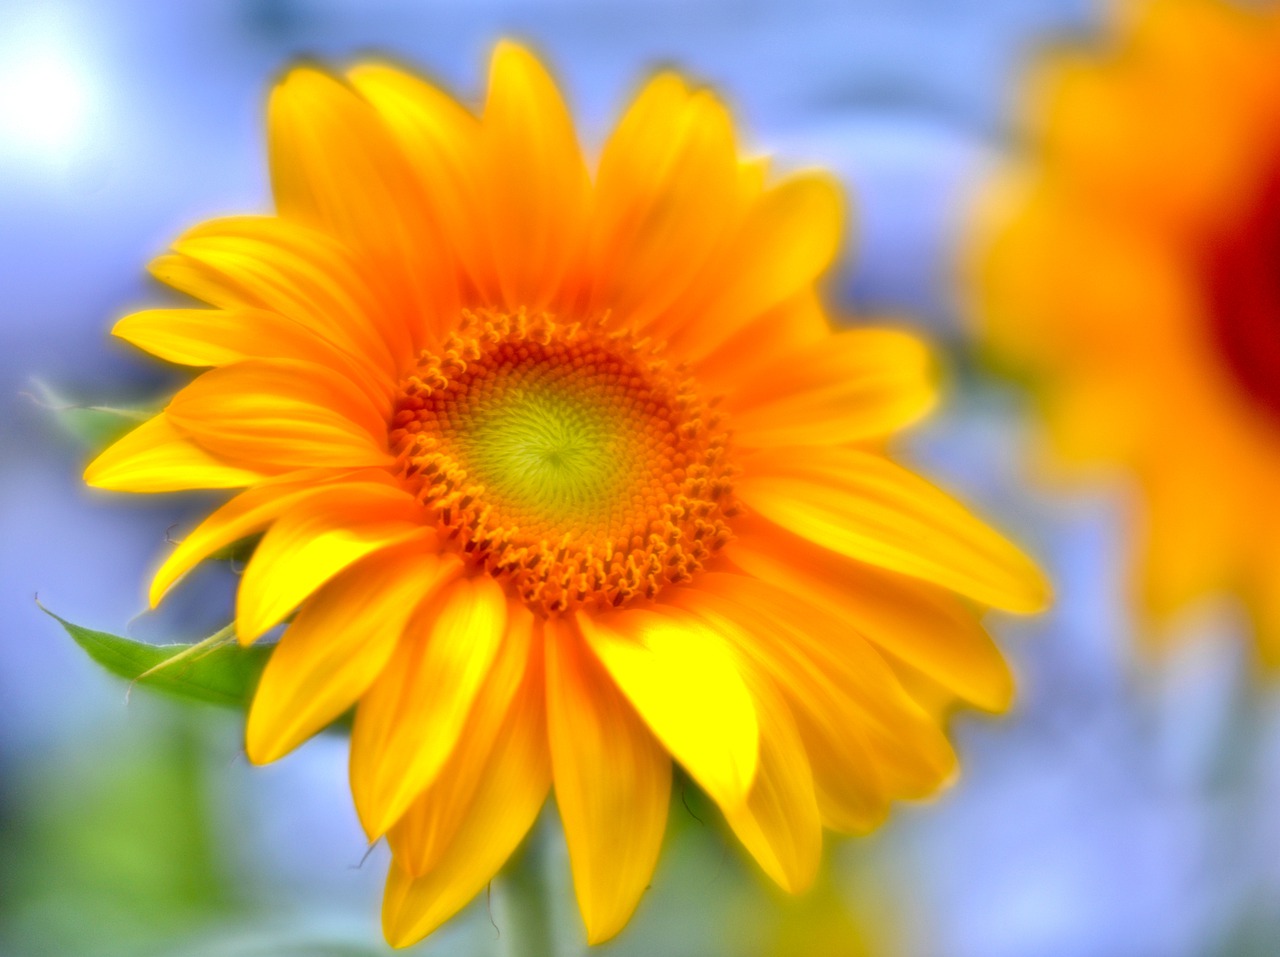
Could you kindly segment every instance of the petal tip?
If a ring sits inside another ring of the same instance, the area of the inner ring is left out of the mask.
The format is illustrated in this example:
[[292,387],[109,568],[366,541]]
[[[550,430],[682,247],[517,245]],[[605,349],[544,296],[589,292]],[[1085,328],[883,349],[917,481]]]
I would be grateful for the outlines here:
[[1052,583],[1046,574],[1036,565],[1032,564],[1024,583],[1024,587],[1018,607],[1009,609],[1014,613],[1031,615],[1043,613],[1054,604],[1055,597]]
[[600,923],[594,923],[584,918],[586,925],[586,939],[589,946],[594,946],[602,944],[614,938],[625,925],[626,921],[611,920]]

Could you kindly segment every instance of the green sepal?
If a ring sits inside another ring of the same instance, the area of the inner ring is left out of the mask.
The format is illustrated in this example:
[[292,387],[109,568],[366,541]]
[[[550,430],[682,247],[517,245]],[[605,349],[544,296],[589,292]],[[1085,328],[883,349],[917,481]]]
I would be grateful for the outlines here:
[[75,642],[96,662],[111,673],[141,686],[176,697],[246,710],[260,675],[272,650],[270,645],[240,646],[227,629],[198,644],[155,645],[108,633],[85,628],[67,621],[42,606],[42,610],[58,621]]

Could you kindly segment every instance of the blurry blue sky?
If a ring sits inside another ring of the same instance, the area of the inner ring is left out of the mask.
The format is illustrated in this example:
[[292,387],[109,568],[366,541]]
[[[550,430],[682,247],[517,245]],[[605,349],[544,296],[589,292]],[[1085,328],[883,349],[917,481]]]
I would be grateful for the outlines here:
[[[834,292],[842,309],[907,317],[942,338],[957,339],[950,266],[966,194],[1001,150],[1018,72],[1039,43],[1087,34],[1096,16],[1089,0],[685,0],[447,0],[206,0],[73,3],[0,0],[0,608],[0,791],[30,796],[95,749],[147,748],[165,706],[137,698],[125,709],[121,687],[98,674],[35,608],[33,594],[67,618],[118,631],[143,609],[142,582],[189,502],[91,494],[78,483],[83,456],[25,395],[34,375],[75,399],[120,401],[158,395],[175,380],[106,336],[120,314],[166,300],[142,269],[182,229],[212,215],[269,210],[261,119],[266,89],[283,68],[302,55],[342,63],[371,52],[408,62],[473,101],[481,94],[487,51],[499,35],[526,39],[547,56],[579,114],[585,142],[597,145],[631,92],[654,64],[671,62],[717,87],[735,107],[750,143],[785,167],[828,165],[846,181],[856,213],[849,260]],[[940,804],[907,810],[886,834],[848,851],[851,866],[874,866],[898,895],[913,952],[932,957],[1163,957],[1209,953],[1255,911],[1267,918],[1280,885],[1280,820],[1265,814],[1280,789],[1274,702],[1248,693],[1230,614],[1211,617],[1188,653],[1138,677],[1123,602],[1123,493],[1063,501],[1027,494],[1023,454],[1029,440],[1010,391],[972,384],[912,447],[929,471],[1039,550],[1059,582],[1060,608],[1044,625],[1000,624],[1023,680],[1022,703],[1010,722],[963,722],[964,781]],[[227,865],[269,899],[372,941],[381,862],[353,871],[364,849],[346,794],[343,742],[322,739],[274,769],[251,770],[237,760],[236,721],[213,723],[225,773],[210,775],[211,802],[243,831]],[[206,571],[162,615],[139,618],[131,633],[170,640],[198,639],[226,618],[231,583],[224,569]]]

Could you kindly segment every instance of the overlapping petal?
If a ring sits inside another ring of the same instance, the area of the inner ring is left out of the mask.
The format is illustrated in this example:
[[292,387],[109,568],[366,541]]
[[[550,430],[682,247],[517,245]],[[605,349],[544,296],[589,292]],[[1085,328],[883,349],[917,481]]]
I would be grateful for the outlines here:
[[739,216],[736,168],[737,160],[733,126],[726,110],[708,91],[691,91],[679,76],[663,72],[648,83],[621,120],[602,152],[595,188],[591,236],[593,309],[611,309],[619,318],[642,326],[654,321],[685,291],[718,249],[726,243]]
[[251,642],[286,617],[303,599],[339,571],[373,552],[414,539],[424,549],[434,545],[434,532],[424,524],[420,506],[413,497],[398,487],[379,482],[351,482],[334,485],[306,498],[280,514],[257,545],[246,568],[237,593],[236,626],[241,642]]
[[329,234],[294,221],[278,217],[242,216],[211,220],[188,231],[174,245],[174,252],[157,258],[150,267],[157,279],[223,310],[254,309],[274,312],[312,331],[350,359],[382,372],[382,379],[393,377],[410,354],[411,344],[402,309],[369,262]]
[[726,818],[732,829],[768,876],[789,893],[801,894],[811,886],[820,862],[822,843],[822,824],[809,757],[790,708],[765,675],[756,675],[753,681],[753,696],[761,724],[759,765],[755,781],[745,803],[725,809]]
[[455,749],[500,648],[507,625],[507,599],[492,577],[463,577],[441,593],[437,599],[420,609],[387,669],[360,702],[352,735],[350,775],[353,795],[361,820],[372,839],[381,835],[404,814],[416,796],[432,784]]
[[759,752],[759,726],[751,696],[723,636],[699,618],[674,608],[660,610],[632,610],[602,617],[579,616],[578,623],[587,643],[619,688],[664,746],[708,793],[724,806],[740,805],[753,785]]
[[108,490],[147,493],[178,491],[201,488],[241,488],[252,485],[280,471],[280,467],[232,460],[219,455],[196,443],[165,414],[161,413],[130,432],[96,457],[85,470],[84,479],[90,485]]
[[917,338],[893,330],[857,329],[835,333],[800,349],[775,355],[773,364],[758,370],[753,378],[726,398],[725,409],[733,415],[735,438],[747,448],[812,444],[835,445],[865,441],[897,432],[925,415],[936,402],[932,364],[927,350]]
[[372,555],[342,572],[309,599],[276,646],[256,690],[246,729],[246,749],[251,762],[262,764],[278,759],[351,708],[383,670],[401,636],[410,612],[449,576],[457,559],[437,556],[412,545]]
[[273,92],[269,106],[269,141],[273,190],[281,217],[333,234],[377,268],[380,284],[396,305],[403,335],[417,348],[456,316],[459,299],[451,252],[430,217],[428,205],[407,160],[373,106],[350,87],[320,71],[302,66],[291,71]]
[[746,573],[767,582],[843,621],[857,634],[908,663],[973,704],[994,711],[1006,710],[1012,700],[1013,682],[1006,662],[970,607],[937,588],[844,558],[763,521],[746,519],[736,527],[736,538],[727,551],[732,561]]
[[589,207],[589,178],[570,115],[546,69],[527,51],[513,43],[498,43],[491,62],[488,94],[483,114],[478,164],[485,188],[480,192],[478,212],[492,251],[502,302],[507,308],[543,308],[572,293],[584,251],[587,212]]
[[875,454],[850,448],[815,447],[771,450],[753,458],[735,489],[745,502],[769,520],[843,556],[929,581],[997,608],[1024,613],[1042,610],[1049,598],[1049,585],[1034,564],[1020,550],[975,518],[955,500],[921,478]]
[[406,812],[388,831],[387,838],[399,866],[415,878],[434,870],[464,822],[476,793],[481,788],[500,735],[526,681],[536,680],[528,675],[541,655],[540,626],[527,609],[511,606],[504,637],[447,764],[428,787],[415,799]]
[[547,718],[556,800],[564,826],[579,904],[587,929],[588,943],[599,943],[612,937],[626,924],[651,878],[665,830],[671,785],[671,759],[589,650],[577,629],[567,622],[555,621],[546,626]]
[[837,253],[843,222],[842,202],[839,189],[830,178],[819,174],[802,174],[770,187],[750,206],[736,235],[705,269],[689,293],[671,307],[663,321],[654,323],[655,332],[669,337],[670,348],[689,361],[696,361],[767,311],[808,288],[831,263]]
[[550,785],[551,773],[547,744],[543,680],[540,651],[533,656],[523,684],[481,773],[477,775],[478,785],[460,825],[429,871],[416,877],[393,859],[383,900],[383,929],[393,947],[405,947],[423,938],[455,914],[489,882],[526,835],[542,807]]
[[353,468],[390,465],[393,460],[387,448],[386,411],[378,408],[369,397],[338,372],[303,360],[253,359],[209,370],[176,394],[164,413],[197,443],[217,455],[232,457],[275,471],[313,467]]

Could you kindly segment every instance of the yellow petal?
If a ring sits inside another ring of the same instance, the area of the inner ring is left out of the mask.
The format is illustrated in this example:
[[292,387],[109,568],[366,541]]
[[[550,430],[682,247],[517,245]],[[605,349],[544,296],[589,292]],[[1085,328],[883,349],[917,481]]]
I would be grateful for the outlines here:
[[423,523],[422,509],[412,496],[394,485],[367,483],[341,483],[297,502],[274,522],[256,547],[242,577],[237,594],[236,625],[241,642],[249,643],[280,622],[305,598],[336,573],[369,554],[415,538],[424,545],[435,533]]
[[151,493],[195,489],[234,488],[252,485],[278,469],[270,468],[262,470],[222,458],[196,444],[162,412],[127,434],[98,455],[85,470],[84,481],[91,486],[116,491]]
[[[674,589],[666,599],[699,615],[727,637],[758,672],[770,676],[787,699],[811,756],[824,818],[840,831],[868,831],[884,818],[886,798],[936,790],[954,772],[955,756],[940,729],[902,686],[892,668],[846,624],[760,580],[721,573],[703,573],[696,588]],[[876,770],[880,750],[895,749],[892,766]]]
[[544,803],[550,781],[550,764],[547,751],[542,669],[535,654],[522,689],[496,741],[462,823],[431,871],[416,878],[396,860],[392,862],[383,901],[383,930],[389,944],[403,948],[425,937],[456,913],[488,883],[524,837]]
[[560,295],[577,258],[582,254],[589,185],[586,170],[570,116],[553,81],[535,58],[525,49],[506,41],[498,43],[493,55],[481,134],[482,216],[507,308],[548,306]]
[[671,760],[589,651],[577,629],[562,619],[551,619],[546,624],[547,717],[556,799],[564,826],[577,897],[590,944],[598,944],[616,935],[629,919],[651,879],[665,831],[671,784]]
[[403,631],[406,620],[419,602],[452,573],[457,561],[426,553],[417,546],[371,555],[335,577],[308,600],[273,651],[256,690],[247,723],[246,746],[249,759],[258,765],[274,761],[332,722],[355,703],[383,669]]
[[833,446],[773,450],[752,458],[734,489],[744,502],[772,522],[841,555],[937,584],[991,606],[1027,614],[1044,609],[1051,597],[1048,583],[1033,563],[1013,545],[970,514],[959,503],[919,477],[875,454]]
[[787,704],[763,675],[758,675],[751,684],[760,720],[760,757],[756,779],[746,803],[724,809],[726,819],[736,835],[769,877],[790,894],[804,893],[812,884],[821,859],[822,827],[811,769],[805,747]]
[[402,307],[401,318],[414,347],[422,347],[427,328],[437,328],[456,316],[459,303],[452,255],[431,222],[428,204],[403,154],[371,104],[336,79],[312,68],[293,69],[272,92],[268,110],[269,147],[273,189],[281,216],[332,233],[357,255],[377,265],[381,283]]
[[196,442],[214,452],[279,469],[315,467],[353,468],[390,464],[394,460],[387,450],[386,411],[375,408],[366,395],[338,373],[313,363],[294,360],[248,360],[206,372],[176,394],[165,412],[178,427],[190,433]]
[[303,359],[338,371],[359,385],[373,401],[387,401],[392,397],[395,384],[393,377],[375,373],[316,334],[314,329],[270,311],[254,309],[155,309],[132,314],[119,320],[112,330],[113,334],[167,361],[194,366],[220,366],[251,358]]
[[809,759],[821,821],[824,827],[842,834],[857,835],[869,833],[883,824],[889,812],[889,801],[896,796],[902,796],[902,789],[895,786],[892,792],[864,735],[847,730],[837,735],[797,715],[796,719]]
[[387,832],[388,841],[398,864],[412,876],[421,876],[435,868],[462,824],[487,771],[497,739],[531,667],[532,656],[541,653],[534,648],[534,640],[541,644],[540,633],[535,640],[535,619],[525,607],[512,605],[509,609],[505,636],[451,756],[432,784],[416,798],[405,813]]
[[303,470],[264,482],[237,495],[211,514],[180,541],[153,578],[149,595],[151,607],[155,608],[169,588],[192,568],[215,552],[262,531],[284,512],[312,496],[327,494],[335,482],[352,481],[365,482],[382,480],[389,484],[390,476],[380,470],[341,471],[325,470]]
[[827,175],[807,174],[791,178],[765,192],[750,211],[738,234],[714,269],[717,275],[701,277],[695,286],[705,289],[673,308],[665,322],[654,327],[661,333],[670,335],[669,346],[690,361],[698,360],[763,313],[810,286],[833,260],[839,244],[842,227],[842,202],[839,187]]
[[389,667],[360,702],[352,735],[350,773],[353,797],[362,822],[371,839],[381,835],[402,816],[416,796],[432,784],[456,745],[505,634],[507,599],[493,578],[484,575],[460,580],[420,610]]
[[735,441],[747,447],[851,443],[881,437],[906,427],[926,414],[936,402],[932,358],[922,342],[913,336],[892,330],[860,329],[838,332],[795,352],[774,355],[774,363],[758,371],[744,387],[729,394],[724,407],[732,416]]
[[190,230],[175,243],[175,253],[158,258],[150,268],[156,278],[210,304],[225,309],[251,308],[275,312],[309,329],[338,349],[394,376],[412,347],[397,304],[379,282],[374,266],[362,262],[331,236],[302,224],[275,217],[239,216],[210,220]]
[[752,786],[757,765],[759,729],[752,700],[723,637],[701,620],[677,609],[629,610],[603,616],[578,616],[582,634],[611,677],[658,739],[708,794],[724,807],[742,803]]
[[1012,675],[1001,653],[982,626],[974,610],[935,587],[845,559],[758,519],[747,517],[735,524],[735,538],[725,553],[742,570],[846,622],[853,631],[905,661],[974,705],[992,711],[1005,711],[1011,704],[1014,688]]

